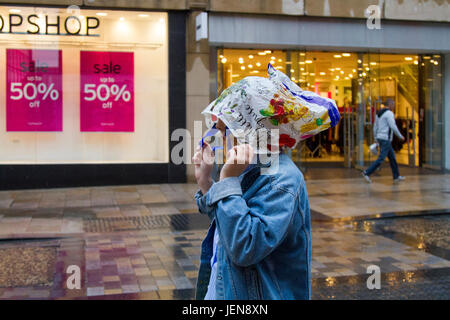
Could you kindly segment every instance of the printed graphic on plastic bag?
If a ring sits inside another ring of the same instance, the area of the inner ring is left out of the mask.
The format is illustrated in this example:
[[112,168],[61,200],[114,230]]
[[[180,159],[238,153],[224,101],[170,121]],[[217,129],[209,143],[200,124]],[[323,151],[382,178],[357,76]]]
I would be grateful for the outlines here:
[[[283,73],[275,69],[269,63],[268,70],[269,78],[257,77],[247,77],[237,82],[228,88],[201,113],[205,116],[208,127],[212,127],[213,123],[219,118],[224,122],[240,143],[246,143],[257,140],[259,136],[268,135],[268,145],[258,144],[256,153],[265,153],[281,147],[295,148],[299,141],[304,140],[322,131],[335,126],[340,120],[339,112],[334,100],[322,97],[312,92],[302,90]],[[278,129],[279,135],[278,147],[271,144],[271,129]]]

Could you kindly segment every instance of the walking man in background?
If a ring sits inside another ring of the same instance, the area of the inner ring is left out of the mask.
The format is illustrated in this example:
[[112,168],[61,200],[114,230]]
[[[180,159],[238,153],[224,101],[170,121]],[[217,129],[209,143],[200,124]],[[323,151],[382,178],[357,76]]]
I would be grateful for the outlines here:
[[406,140],[400,132],[395,122],[395,119],[393,111],[395,110],[395,104],[394,100],[389,98],[384,103],[385,107],[377,113],[374,125],[374,137],[378,142],[380,149],[380,153],[378,159],[366,170],[361,173],[368,183],[371,183],[370,175],[382,164],[386,157],[388,157],[392,171],[394,182],[405,180],[405,177],[399,175],[399,170],[394,151],[392,146],[393,134],[394,134],[403,141]]

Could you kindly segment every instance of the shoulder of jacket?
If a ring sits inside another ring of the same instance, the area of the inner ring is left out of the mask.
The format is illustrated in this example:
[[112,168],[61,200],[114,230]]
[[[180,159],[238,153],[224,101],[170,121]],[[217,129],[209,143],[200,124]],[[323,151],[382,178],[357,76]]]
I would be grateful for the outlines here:
[[278,170],[274,174],[270,175],[271,179],[271,186],[280,190],[288,193],[295,197],[298,196],[301,189],[305,185],[304,178],[302,173],[294,163],[286,156],[280,157],[280,159],[278,166]]

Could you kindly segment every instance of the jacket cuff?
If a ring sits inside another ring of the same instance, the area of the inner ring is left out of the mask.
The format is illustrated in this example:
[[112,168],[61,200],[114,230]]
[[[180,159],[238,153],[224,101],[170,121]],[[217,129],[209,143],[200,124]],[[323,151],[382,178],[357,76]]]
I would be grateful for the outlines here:
[[225,198],[234,195],[242,196],[242,191],[240,182],[238,177],[230,177],[213,184],[208,192],[206,196],[206,203],[208,206],[212,206],[221,200]]

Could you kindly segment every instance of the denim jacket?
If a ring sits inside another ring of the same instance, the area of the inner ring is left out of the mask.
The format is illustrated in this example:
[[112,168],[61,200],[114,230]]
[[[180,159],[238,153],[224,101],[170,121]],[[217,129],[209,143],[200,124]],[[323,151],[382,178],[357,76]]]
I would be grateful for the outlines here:
[[200,212],[209,216],[212,221],[206,237],[202,244],[200,267],[197,284],[196,299],[204,299],[211,274],[210,260],[212,255],[214,231],[218,229],[220,239],[217,249],[216,299],[236,300],[285,299],[310,299],[310,272],[311,250],[310,215],[309,202],[303,175],[287,155],[280,155],[278,171],[270,175],[261,174],[261,165],[254,165],[238,177],[227,178],[213,184],[208,192],[204,195],[199,191],[195,196]]

